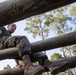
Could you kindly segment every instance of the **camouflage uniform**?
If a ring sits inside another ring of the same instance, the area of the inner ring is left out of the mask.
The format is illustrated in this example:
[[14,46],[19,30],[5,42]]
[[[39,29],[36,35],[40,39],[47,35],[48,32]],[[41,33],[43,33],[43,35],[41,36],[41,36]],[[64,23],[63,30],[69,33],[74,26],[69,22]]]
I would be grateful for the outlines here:
[[[3,49],[13,47],[17,47],[19,51],[19,55],[22,59],[24,63],[25,69],[24,68],[25,75],[36,75],[41,73],[44,72],[44,69],[45,67],[45,71],[46,69],[48,70],[49,69],[52,73],[57,74],[59,72],[64,70],[65,69],[61,70],[62,67],[65,67],[67,70],[66,65],[68,65],[68,62],[65,62],[61,63],[63,62],[58,63],[58,65],[55,64],[57,63],[53,63],[53,64],[50,62],[45,54],[41,52],[33,53],[31,51],[31,46],[26,36],[11,36],[9,32],[8,34],[8,31],[4,28],[0,28],[0,31],[1,29],[3,33],[0,35],[0,49]],[[37,66],[32,65],[31,62],[32,60],[32,62],[36,61],[40,61],[39,62],[42,66],[39,65]],[[30,62],[30,57],[31,59],[31,60]],[[44,68],[42,67],[43,66],[44,66]],[[28,66],[30,67],[27,67]]]
[[[1,28],[1,29],[3,32],[4,33],[0,36],[1,38],[0,39],[0,49],[10,48],[13,47],[17,47],[19,51],[19,56],[21,57],[26,54],[30,55],[31,60],[32,62],[37,61],[39,61],[41,65],[44,63],[42,62],[40,62],[39,59],[40,58],[42,58],[43,61],[48,58],[47,57],[47,56],[41,52],[38,52],[34,54],[31,54],[31,46],[26,36],[11,36],[9,32],[8,34],[8,32],[5,28]],[[1,36],[2,36],[3,37],[1,37]]]
[[29,43],[28,39],[24,36],[3,36],[5,37],[1,38],[0,48],[2,49],[14,47],[17,47],[20,52],[21,50],[21,54],[23,54],[19,56],[21,56],[25,53],[26,54],[30,53],[31,49],[30,43]]
[[17,47],[19,51],[19,56],[21,57],[25,54],[29,54],[31,59],[31,61],[35,61],[36,60],[37,62],[37,58],[42,58],[40,57],[47,58],[47,56],[41,52],[35,53],[36,54],[31,54],[31,46],[27,38],[28,37],[22,36],[8,36],[10,37],[6,36],[1,39],[2,40],[0,44],[0,49],[10,48],[13,47]]
[[[31,60],[33,61],[33,59],[32,58],[34,58],[31,52],[31,46],[26,36],[11,36],[10,33],[6,30],[6,28],[2,27],[0,29],[3,32],[0,34],[0,49],[10,48],[10,47],[17,47],[19,52],[19,55],[22,59],[24,64],[24,75],[37,75],[37,74],[41,74],[42,72],[44,72],[44,68],[41,65],[36,65],[36,66],[32,64]],[[31,59],[31,60],[30,60]]]

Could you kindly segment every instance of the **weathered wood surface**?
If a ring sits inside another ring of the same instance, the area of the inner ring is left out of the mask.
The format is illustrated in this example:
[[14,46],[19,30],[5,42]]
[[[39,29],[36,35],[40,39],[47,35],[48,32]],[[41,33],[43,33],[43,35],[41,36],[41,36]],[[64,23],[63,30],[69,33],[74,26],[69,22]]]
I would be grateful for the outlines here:
[[10,23],[11,23],[22,20],[29,17],[43,13],[57,8],[61,7],[65,5],[72,4],[70,3],[76,2],[76,0],[7,0],[1,3],[0,4],[0,26],[4,26]]
[[[64,35],[51,38],[44,40],[32,43],[31,44],[32,49],[32,53],[41,52],[39,51],[44,51],[57,48],[70,45],[76,44],[76,34],[75,36],[76,32],[70,32],[72,33],[64,34]],[[0,60],[6,59],[9,58],[7,59],[16,58],[18,57],[19,59],[18,50],[17,48],[10,48],[8,49],[0,50]]]

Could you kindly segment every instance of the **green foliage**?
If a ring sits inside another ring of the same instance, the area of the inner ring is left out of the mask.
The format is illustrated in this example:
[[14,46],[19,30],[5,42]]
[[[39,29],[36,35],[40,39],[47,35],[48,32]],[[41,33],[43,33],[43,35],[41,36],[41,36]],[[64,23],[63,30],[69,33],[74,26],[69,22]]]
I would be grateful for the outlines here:
[[[74,17],[76,17],[76,6],[75,6],[71,8],[70,6],[71,9],[67,9],[69,8],[69,6],[64,6],[66,7],[62,7],[58,9],[51,11],[42,15],[35,16],[30,18],[26,19],[26,25],[25,29],[28,33],[32,33],[32,35],[35,39],[37,37],[35,36],[40,36],[42,39],[48,36],[51,31],[53,31],[58,35],[62,35],[68,32],[72,31],[72,29],[73,29],[70,25],[72,18],[73,17],[75,19]],[[56,60],[62,58],[62,55],[58,53],[55,53],[51,56],[51,60]],[[65,50],[69,52],[67,53],[71,53],[69,51],[72,50],[73,49],[73,54],[76,55],[76,51],[75,48],[73,48],[69,49],[69,47],[66,47],[62,50]],[[61,73],[58,75],[65,75],[67,74]],[[67,10],[70,11],[70,14],[67,12]],[[68,58],[68,55],[65,55],[65,58],[67,56]],[[69,15],[71,14],[71,16]],[[72,21],[74,22],[74,20]],[[70,23],[68,23],[69,21]],[[66,51],[62,51],[64,52]]]
[[48,36],[50,31],[52,30],[56,32],[54,33],[58,33],[56,34],[60,35],[64,34],[65,31],[68,31],[72,29],[68,26],[67,21],[73,20],[71,19],[73,18],[69,17],[69,15],[64,13],[68,8],[70,6],[66,6],[61,8],[60,8],[47,13],[40,15],[36,16],[26,19],[26,25],[25,29],[28,33],[32,33],[32,35],[35,39],[37,37],[35,36],[40,36],[42,39]]
[[76,27],[75,26],[74,31],[76,31]]
[[60,74],[56,74],[59,75],[67,75],[64,73],[58,73]]
[[76,6],[73,6],[70,11],[70,13],[72,16],[76,16]]
[[26,19],[26,25],[25,30],[29,32],[27,33],[32,33],[32,35],[35,39],[37,35],[38,36],[39,36],[43,39],[48,36],[49,32],[50,31],[49,26],[45,25],[48,23],[45,23],[45,18],[46,20],[45,15],[38,15],[40,16],[36,16]]
[[19,60],[19,64],[22,65],[23,65],[23,61]]
[[62,55],[58,53],[53,53],[51,56],[51,60],[55,60],[63,58],[62,57]]
[[[64,14],[64,12],[62,12],[61,10],[64,9],[65,10],[65,8],[59,8],[59,9],[50,12],[50,13],[46,14],[46,20],[45,23],[48,26],[50,25],[50,30],[52,30],[55,31],[56,34],[61,35],[64,34],[65,31],[68,31],[72,29],[72,28],[68,26],[68,24],[67,21],[71,21],[73,19],[68,14]],[[51,16],[49,16],[50,14]],[[61,13],[60,12],[61,11]],[[59,11],[60,10],[60,11]]]
[[72,24],[76,25],[76,6],[72,6],[70,10],[70,14],[72,17],[72,22],[71,20]]
[[10,65],[6,65],[8,66],[4,67],[4,69],[10,69],[11,68]]
[[75,55],[76,57],[76,45],[74,45],[73,47],[72,45],[73,55]]
[[60,13],[61,14],[62,13],[63,15],[63,12],[67,12],[66,11],[69,7],[71,5],[68,5],[57,9],[52,12],[56,13]]

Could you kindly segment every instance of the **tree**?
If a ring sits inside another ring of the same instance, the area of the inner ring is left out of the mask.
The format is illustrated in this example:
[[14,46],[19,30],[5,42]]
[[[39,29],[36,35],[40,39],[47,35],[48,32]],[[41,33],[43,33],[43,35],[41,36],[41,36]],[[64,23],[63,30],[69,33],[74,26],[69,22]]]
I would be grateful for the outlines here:
[[51,60],[57,60],[62,58],[62,55],[58,53],[53,53],[51,56]]
[[72,46],[73,51],[73,55],[76,56],[76,45]]
[[8,66],[4,67],[4,69],[11,69],[10,65],[6,65]]
[[[65,7],[60,8],[47,13],[46,14],[41,16],[41,20],[39,15],[39,19],[38,17],[33,19],[34,20],[30,19],[30,21],[32,26],[30,28],[28,27],[27,26],[26,30],[31,30],[29,32],[33,33],[33,35],[35,38],[38,34],[43,40],[45,38],[44,33],[43,27],[44,28],[43,26],[45,26],[45,30],[46,28],[46,26],[50,28],[50,29],[47,30],[52,31],[50,30],[54,31],[57,35],[62,35],[66,33],[71,32],[73,28],[69,25],[68,26],[68,22],[71,22],[72,18],[71,16],[64,12],[67,12],[69,6],[65,6]],[[70,56],[71,58],[72,54],[71,53],[72,47],[68,46],[67,47],[63,47],[62,46],[61,51],[63,51],[63,54],[66,59],[66,56]],[[64,54],[67,52],[69,55]],[[27,23],[28,25],[30,24],[28,23]],[[33,29],[34,26],[35,29]],[[44,25],[42,25],[43,23]],[[39,23],[41,24],[38,24]]]
[[[54,10],[50,13],[48,14],[53,16],[52,17],[51,19],[50,16],[47,15],[46,18],[47,16],[46,24],[49,24],[50,25],[50,29],[55,32],[58,36],[61,35],[65,34],[66,33],[67,33],[72,30],[72,26],[71,28],[69,24],[68,26],[68,20],[69,22],[73,19],[67,14],[64,13],[68,11],[66,10],[70,7],[68,6],[67,6]],[[69,50],[70,48],[68,46],[69,49],[68,49],[64,47],[62,47],[61,50],[63,52],[63,56],[66,57],[65,52],[66,52],[65,49],[67,49],[70,54],[71,54]]]
[[76,6],[72,6],[72,9],[71,7],[70,12],[71,16],[74,16],[75,18],[76,14]]
[[48,35],[50,30],[48,25],[47,27],[46,23],[45,25],[45,21],[46,17],[45,19],[45,14],[36,16],[26,19],[26,25],[25,30],[29,32],[27,33],[32,33],[32,35],[35,39],[37,36],[42,37],[40,38],[44,40]]
[[[61,54],[57,53],[53,53],[50,58],[51,60],[55,60],[62,59],[63,58]],[[63,74],[63,72],[56,75],[66,75],[65,71]]]
[[[74,7],[73,5],[71,9],[70,10],[70,14],[72,17],[72,22],[71,20],[72,24],[76,25],[76,5]],[[76,46],[76,45],[73,45],[72,48],[73,55],[76,56],[76,48],[75,50]],[[76,26],[74,27],[74,31],[76,31]],[[74,70],[74,71],[76,75],[75,68]]]
[[71,21],[75,26],[76,24],[76,6],[72,6],[72,8],[70,10],[70,14],[72,17],[72,21]]
[[[45,23],[46,17],[45,19],[45,14],[36,16],[26,19],[26,25],[25,29],[28,33],[32,33],[32,35],[35,39],[38,35],[43,41],[46,37],[48,37],[50,31],[49,24],[48,27]],[[45,50],[44,53],[46,54]]]
[[[73,28],[70,25],[68,25],[68,20],[70,22],[72,20],[72,17],[70,17],[70,15],[64,13],[64,11],[66,11],[69,6],[57,9],[56,10],[52,11],[53,14],[54,14],[52,20],[49,18],[49,16],[47,16],[48,18],[50,19],[50,20],[47,19],[47,21],[46,22],[48,22],[47,24],[50,24],[52,30],[55,31],[56,34],[58,35],[61,35],[66,33],[72,31]],[[73,49],[70,46],[64,47],[61,48],[61,51],[63,51],[63,56],[66,57],[67,55],[65,55],[66,52],[68,52],[68,53],[70,57],[72,56],[71,51]],[[73,8],[74,10],[75,8]],[[76,15],[74,14],[74,16]],[[69,74],[70,74],[70,71]],[[72,12],[73,12],[73,11]],[[75,19],[76,20],[76,19]],[[50,21],[51,20],[51,21]],[[75,22],[75,21],[74,22]]]

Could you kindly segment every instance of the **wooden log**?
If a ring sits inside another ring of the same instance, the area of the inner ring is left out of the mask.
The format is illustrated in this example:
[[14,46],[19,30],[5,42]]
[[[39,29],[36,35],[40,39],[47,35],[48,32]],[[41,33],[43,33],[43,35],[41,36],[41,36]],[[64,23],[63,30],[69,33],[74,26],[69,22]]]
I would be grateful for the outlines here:
[[61,7],[72,3],[75,2],[76,2],[76,0],[7,0],[1,3],[0,4],[0,26],[4,26],[10,23],[11,23],[22,20],[29,17],[36,15],[41,14],[48,11]]
[[[31,42],[32,51],[30,52],[34,53],[42,51],[44,51],[57,48],[70,45],[76,44],[76,34],[75,36],[76,32],[70,32],[72,33],[64,34],[64,35],[51,38],[44,40],[32,43]],[[10,58],[8,59],[15,58],[19,58],[18,51],[18,49],[16,48],[10,48],[8,49],[0,50],[0,60],[6,59]]]
[[0,75],[24,75],[24,67],[20,68],[14,68],[10,69],[0,70]]
[[[56,71],[55,69],[57,68],[58,71],[59,71],[59,73],[65,71],[65,70],[76,67],[76,56],[73,57],[70,57],[71,58],[59,59],[59,60],[51,61],[52,63],[50,67],[51,67],[51,71],[50,71],[52,73]],[[0,75],[24,75],[24,66],[20,68],[6,69],[6,70],[0,70]],[[66,68],[60,68],[60,63],[63,63],[62,66],[66,61],[68,64],[66,66],[63,66],[63,67],[66,67]],[[44,71],[45,73],[46,71]],[[58,64],[56,65],[56,64]],[[55,68],[55,67],[57,67]],[[58,67],[59,67],[59,68]],[[60,69],[59,69],[60,68]]]

